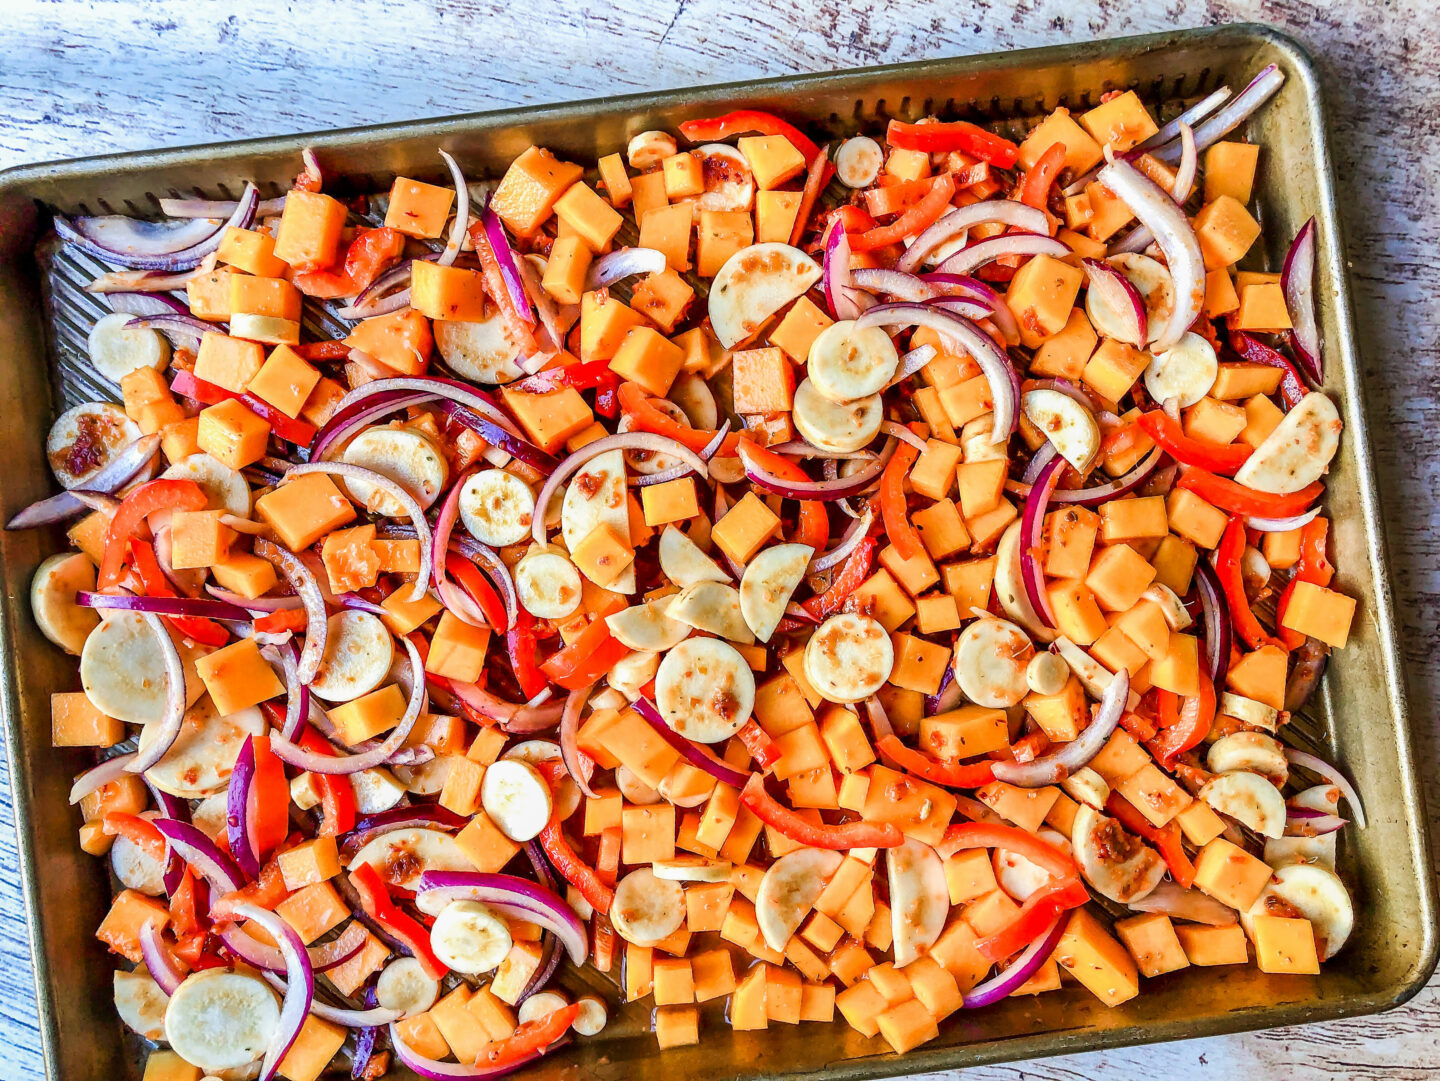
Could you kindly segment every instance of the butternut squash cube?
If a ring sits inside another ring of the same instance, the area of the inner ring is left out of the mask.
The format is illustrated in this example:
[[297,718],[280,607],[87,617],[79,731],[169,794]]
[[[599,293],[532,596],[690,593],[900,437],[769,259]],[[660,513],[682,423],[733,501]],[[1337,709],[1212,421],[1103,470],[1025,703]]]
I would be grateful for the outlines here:
[[125,738],[126,732],[123,722],[99,712],[83,692],[66,692],[51,694],[52,747],[110,747]]
[[1155,827],[1164,827],[1182,810],[1193,802],[1193,798],[1152,762],[1114,785],[1115,791],[1130,803]]
[[229,303],[230,291],[229,280],[233,272],[227,269],[217,269],[190,279],[186,285],[187,300],[192,315],[203,320],[212,321],[228,320],[231,314]]
[[1020,147],[1018,160],[1021,168],[1029,170],[1052,145],[1059,143],[1065,147],[1065,167],[1078,177],[1100,162],[1102,155],[1100,146],[1072,117],[1068,109],[1061,107],[1056,109],[1031,131]]
[[308,397],[320,379],[319,371],[287,345],[282,344],[277,346],[243,388],[292,418],[298,417]]
[[672,205],[664,204],[640,212],[637,198],[637,213],[639,217],[639,245],[660,251],[665,255],[668,268],[681,273],[690,270],[690,238],[694,221],[694,203],[690,200]]
[[937,693],[950,657],[950,649],[904,633],[894,636],[895,662],[888,681],[897,686],[914,690],[927,695]]
[[1117,401],[1128,393],[1148,364],[1148,354],[1116,339],[1105,338],[1088,360],[1081,377],[1083,382],[1103,398],[1109,401]]
[[780,519],[751,491],[728,510],[712,528],[712,538],[730,558],[743,565],[753,557],[774,532]]
[[403,177],[397,177],[392,184],[384,225],[414,239],[434,239],[442,236],[455,196],[453,188],[434,185]]
[[1258,160],[1259,146],[1255,144],[1221,141],[1210,146],[1205,153],[1203,169],[1204,181],[1204,200],[1211,202],[1223,195],[1231,197],[1241,204],[1249,204]]
[[1255,944],[1257,965],[1262,972],[1288,974],[1319,974],[1319,963],[1313,928],[1309,920],[1265,914],[1251,916],[1251,933]]
[[319,472],[304,475],[277,488],[256,500],[256,512],[274,530],[286,547],[298,551],[308,547],[325,534],[354,520],[356,515],[353,506],[328,476]]
[[575,232],[595,251],[601,251],[608,245],[623,223],[621,215],[590,187],[582,182],[576,182],[555,202],[554,211],[564,225]]
[[416,260],[412,265],[411,307],[430,319],[461,321],[481,321],[486,315],[486,294],[483,275],[478,271],[421,260]]
[[1279,282],[1248,285],[1240,290],[1240,300],[1238,312],[1232,317],[1232,325],[1235,329],[1251,331],[1276,332],[1290,329],[1291,323],[1282,289]]
[[748,971],[735,989],[730,1002],[729,1017],[732,1028],[737,1031],[747,1031],[768,1028],[768,1012],[766,1007],[767,973],[765,964],[757,964]]
[[477,682],[484,667],[485,657],[491,635],[490,628],[473,626],[459,619],[448,610],[443,612],[431,641],[430,651],[425,663],[426,671],[444,678],[467,683]]
[[335,725],[342,740],[350,746],[371,738],[394,727],[403,715],[406,707],[405,697],[397,684],[388,684],[380,689],[329,710],[327,715]]
[[[634,309],[669,334],[685,314],[694,298],[694,289],[677,273],[668,267],[661,272],[647,274],[632,289],[631,304]],[[684,353],[684,346],[676,342],[677,347]]]
[[593,411],[575,388],[566,386],[547,391],[530,391],[507,385],[500,389],[505,402],[531,440],[547,452],[553,451],[571,437],[594,422]]
[[298,271],[328,267],[336,263],[339,243],[347,215],[345,205],[328,195],[293,189],[287,196],[274,246],[274,255]]
[[341,869],[334,835],[324,835],[281,852],[277,859],[286,888],[293,891],[319,884],[339,874]]
[[1068,323],[1083,276],[1080,269],[1045,255],[1033,257],[1017,271],[1006,292],[1006,302],[1020,324],[1022,343],[1032,348],[1039,346],[1043,340],[1064,330]]
[[1057,743],[1070,741],[1076,738],[1083,727],[1089,723],[1089,707],[1084,691],[1077,678],[1071,676],[1059,693],[1053,695],[1027,694],[1023,701],[1024,708],[1050,740]]
[[1333,590],[1309,582],[1299,581],[1295,586],[1281,622],[1284,627],[1319,639],[1334,648],[1342,648],[1346,645],[1356,606],[1355,599]]
[[758,414],[790,411],[793,405],[795,381],[793,370],[782,349],[772,346],[734,351],[732,360],[733,397],[736,411],[743,414]]
[[491,198],[490,206],[505,225],[518,236],[531,237],[550,216],[558,200],[582,176],[583,170],[580,165],[558,160],[548,150],[531,146],[512,162]]
[[1091,355],[1095,350],[1098,338],[1083,309],[1073,308],[1061,330],[1045,339],[1035,352],[1030,368],[1032,375],[1079,380]]
[[939,1032],[937,1021],[927,1008],[917,999],[912,999],[891,1007],[880,1014],[876,1021],[879,1031],[896,1053],[903,1054],[938,1036]]
[[660,484],[647,486],[640,491],[647,526],[659,526],[667,523],[684,521],[694,517],[700,513],[694,478],[687,476]]
[[1165,655],[1152,661],[1149,670],[1149,677],[1153,685],[1185,697],[1197,695],[1200,691],[1198,640],[1194,635],[1172,632],[1169,639],[1169,645]]
[[1216,899],[1242,912],[1247,911],[1259,896],[1270,879],[1272,872],[1270,866],[1222,837],[1217,837],[1204,846],[1196,859],[1195,886]]
[[882,565],[904,588],[911,596],[916,596],[939,582],[939,572],[927,554],[922,551],[907,559],[901,556],[892,544],[881,551],[879,559]]
[[749,163],[758,188],[762,190],[774,189],[804,172],[808,164],[799,150],[784,135],[768,135],[764,136],[744,136],[737,140],[737,147]]
[[1211,270],[1235,264],[1245,255],[1260,234],[1260,225],[1242,204],[1230,195],[1221,195],[1206,204],[1194,219],[1194,226],[1206,268]]
[[788,243],[797,217],[802,196],[800,192],[760,190],[756,192],[755,202],[756,224],[756,240],[760,243],[774,242]]
[[729,258],[755,241],[750,214],[744,211],[721,211],[701,210],[699,216],[696,252],[696,273],[703,277],[714,277]]
[[275,238],[266,233],[231,226],[226,228],[216,253],[218,262],[234,266],[251,275],[270,278],[281,278],[288,268],[286,263],[274,255]]
[[1032,833],[1038,830],[1060,793],[1058,789],[1052,786],[1037,788],[1023,788],[1000,781],[994,781],[976,790],[976,798],[1009,821]]
[[351,913],[332,884],[326,880],[301,888],[276,905],[275,911],[293,927],[307,945],[313,942],[348,919]]
[[1061,633],[1082,647],[1090,645],[1106,631],[1107,627],[1103,616],[1092,592],[1082,579],[1061,579],[1047,584],[1047,590],[1057,627]]
[[942,759],[953,761],[990,753],[1009,745],[1008,732],[1005,711],[971,704],[923,719],[920,726],[920,747],[926,753]]
[[1168,519],[1163,496],[1158,496],[1115,498],[1100,507],[1100,535],[1106,544],[1111,544],[1163,537],[1168,531]]
[[1122,945],[1108,934],[1097,918],[1083,907],[1072,911],[1055,953],[1057,962],[1105,1004],[1114,1007],[1136,996],[1139,990],[1138,973],[1135,963]]
[[858,1032],[867,1037],[876,1036],[879,1032],[878,1018],[887,1007],[886,1001],[872,983],[863,980],[855,983],[836,995],[835,1004],[846,1021]]
[[482,810],[476,813],[471,820],[456,836],[456,842],[462,853],[478,870],[490,873],[499,872],[520,850],[520,846],[510,840]]
[[140,964],[143,960],[138,933],[146,923],[155,922],[161,931],[170,924],[169,910],[163,902],[128,888],[116,895],[109,910],[96,931],[96,937],[111,950],[135,964]]
[[1182,924],[1175,927],[1175,932],[1191,964],[1198,966],[1212,966],[1247,963],[1249,957],[1245,934],[1239,923],[1220,926]]
[[344,340],[347,345],[360,350],[386,366],[403,375],[419,375],[425,370],[433,349],[433,337],[429,320],[420,312],[411,307],[390,314],[372,317],[361,321]]
[[1129,90],[1085,112],[1080,118],[1080,122],[1099,143],[1108,145],[1118,153],[1131,149],[1158,131],[1158,127],[1135,91]]
[[1217,267],[1206,272],[1205,283],[1205,299],[1202,311],[1208,318],[1215,319],[1238,310],[1239,304],[1239,297],[1227,267]]
[[196,670],[206,687],[217,710],[224,716],[286,693],[285,687],[269,664],[260,654],[259,648],[253,639],[240,639],[196,660]]
[[1154,580],[1155,569],[1128,544],[1120,543],[1105,547],[1096,555],[1085,578],[1085,583],[1102,607],[1113,612],[1126,611],[1134,605]]
[[636,382],[654,397],[665,397],[680,371],[684,360],[683,350],[662,336],[659,332],[648,326],[637,326],[627,333],[610,362],[610,369],[623,379]]
[[202,1069],[184,1060],[174,1051],[156,1048],[149,1053],[146,1059],[142,1081],[200,1081]]
[[1141,975],[1153,977],[1186,967],[1190,964],[1169,917],[1161,913],[1143,913],[1115,922],[1115,931],[1134,959]]
[[946,590],[954,597],[957,607],[962,618],[969,618],[971,608],[988,609],[994,578],[996,562],[995,557],[985,557],[958,562],[944,566],[943,571]]
[[282,278],[245,275],[232,275],[230,279],[230,305],[232,316],[247,314],[267,317],[280,320],[295,321],[300,317],[301,295],[294,285]]
[[264,362],[264,349],[259,343],[236,338],[217,332],[204,333],[196,357],[194,373],[197,378],[238,394],[244,391],[252,378],[259,372]]

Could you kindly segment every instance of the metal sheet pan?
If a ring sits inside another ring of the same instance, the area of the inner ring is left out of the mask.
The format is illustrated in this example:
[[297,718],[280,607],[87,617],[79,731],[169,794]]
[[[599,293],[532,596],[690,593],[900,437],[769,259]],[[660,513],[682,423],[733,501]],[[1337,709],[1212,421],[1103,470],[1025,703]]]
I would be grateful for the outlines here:
[[[1335,657],[1312,715],[1292,733],[1345,764],[1365,797],[1371,826],[1350,838],[1342,863],[1363,914],[1349,945],[1318,977],[1268,976],[1254,969],[1189,970],[1146,981],[1144,994],[1116,1009],[1105,1008],[1079,986],[948,1019],[939,1039],[902,1058],[840,1024],[734,1033],[708,1008],[701,1045],[657,1054],[644,1005],[623,1010],[604,1034],[534,1066],[528,1077],[657,1080],[661,1078],[861,1079],[1323,1020],[1380,1011],[1402,1003],[1422,986],[1436,962],[1435,908],[1422,801],[1416,779],[1352,320],[1319,85],[1311,63],[1296,43],[1266,27],[1249,25],[718,86],[215,146],[110,156],[19,168],[0,174],[0,392],[6,419],[0,434],[0,510],[10,513],[48,491],[43,434],[64,399],[94,394],[75,380],[76,335],[87,319],[60,271],[46,278],[35,249],[50,210],[152,213],[159,195],[234,196],[247,178],[272,195],[289,186],[299,146],[309,144],[357,190],[376,190],[396,172],[443,182],[434,150],[447,146],[472,172],[497,171],[532,142],[587,161],[641,130],[744,104],[779,111],[837,136],[928,113],[1018,124],[1059,104],[1085,109],[1109,89],[1133,88],[1166,115],[1223,82],[1237,88],[1265,63],[1278,63],[1289,77],[1248,134],[1264,146],[1257,189],[1267,248],[1249,257],[1256,269],[1277,268],[1283,242],[1312,213],[1321,220],[1317,290],[1328,361],[1327,390],[1339,400],[1348,431],[1330,478],[1328,501],[1340,587],[1359,598],[1362,615],[1347,648]],[[0,615],[0,680],[15,794],[47,1074],[68,1081],[139,1076],[134,1056],[126,1052],[110,999],[110,961],[92,935],[108,899],[105,865],[79,852],[65,793],[84,756],[50,748],[48,695],[75,686],[75,664],[43,641],[26,601],[31,571],[63,538],[42,533],[0,534],[4,603]]]

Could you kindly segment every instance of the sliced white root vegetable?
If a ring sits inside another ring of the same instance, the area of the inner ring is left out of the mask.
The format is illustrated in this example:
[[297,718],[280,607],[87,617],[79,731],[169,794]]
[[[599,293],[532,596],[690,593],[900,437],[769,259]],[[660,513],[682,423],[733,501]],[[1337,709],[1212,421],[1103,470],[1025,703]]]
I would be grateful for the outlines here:
[[[501,757],[521,759],[537,766],[541,763],[563,758],[558,743],[544,739],[533,739],[520,742],[506,750]],[[573,779],[566,774],[562,776],[557,786],[552,789],[552,798],[559,817],[563,820],[570,817],[578,807],[581,797],[580,791]]]
[[950,898],[942,860],[932,847],[911,838],[900,846],[885,851],[890,901],[895,964],[902,967],[914,961],[931,947],[943,931],[950,908]]
[[479,542],[494,547],[518,544],[530,535],[535,507],[535,493],[525,481],[512,473],[499,469],[486,469],[473,474],[464,482],[458,501],[459,516],[464,528]]
[[1172,631],[1182,631],[1189,627],[1193,622],[1183,602],[1170,587],[1158,582],[1148,587],[1142,597],[1158,604],[1167,623]]
[[[87,637],[81,650],[80,672],[82,687],[93,705],[102,713],[128,723],[149,724],[164,716],[167,676],[152,631],[139,613],[114,610],[108,613]],[[180,651],[185,673],[187,702],[194,703],[205,689],[194,666],[197,651],[181,647]]]
[[360,863],[371,863],[388,884],[413,891],[418,887],[420,875],[426,871],[474,871],[474,867],[464,855],[452,836],[440,830],[426,827],[405,827],[373,838],[357,851],[350,864],[351,868]]
[[1147,342],[1157,341],[1174,312],[1175,299],[1173,278],[1166,266],[1157,260],[1145,255],[1136,253],[1123,253],[1110,257],[1109,262],[1120,270],[1140,294],[1146,308],[1148,329]]
[[688,536],[675,526],[669,524],[661,535],[658,552],[662,572],[681,589],[705,581],[729,583],[732,579],[717,563],[703,552]]
[[508,923],[487,906],[477,901],[457,900],[449,903],[438,913],[430,933],[430,945],[438,959],[454,971],[470,975],[491,971],[501,964],[514,944]]
[[584,1036],[598,1035],[605,1027],[608,1021],[608,1010],[603,1000],[594,996],[585,996],[577,1000],[580,1010],[572,1025],[572,1029],[578,1034]]
[[969,421],[961,430],[959,436],[965,462],[1007,460],[1007,444],[993,442],[993,411]]
[[883,151],[877,142],[867,136],[855,136],[843,142],[836,153],[834,161],[837,176],[841,183],[853,189],[864,189],[874,182],[883,164]]
[[1086,406],[1060,391],[1048,388],[1040,388],[1026,392],[1022,400],[1024,415],[1049,441],[1060,455],[1081,473],[1088,471],[1099,449],[1101,434],[1095,416]]
[[1314,810],[1333,815],[1339,815],[1341,793],[1337,785],[1321,784],[1301,790],[1289,800],[1294,806]]
[[[672,455],[641,448],[631,448],[624,451],[624,462],[631,471],[641,475],[653,475],[671,470],[682,464],[680,459]],[[664,399],[654,399],[654,405],[662,414],[682,423],[689,423],[687,415],[678,404]],[[616,427],[617,435],[638,430],[634,418],[628,414],[623,414]]]
[[118,385],[123,377],[140,368],[162,369],[170,358],[169,342],[161,333],[152,329],[127,325],[135,316],[125,313],[117,312],[101,317],[92,327],[87,340],[89,358],[96,371],[104,378]]
[[146,1040],[159,1041],[165,1039],[164,1018],[169,999],[143,965],[132,972],[116,971],[113,978],[114,1001],[117,1013],[124,1024]]
[[441,792],[446,781],[452,764],[452,755],[441,755],[426,762],[413,766],[394,766],[395,774],[410,794],[417,796],[435,796]]
[[122,834],[115,837],[109,855],[112,870],[118,879],[125,887],[156,898],[165,892],[164,877],[166,867],[164,862],[155,858],[129,838]]
[[[1014,901],[1023,902],[1050,882],[1053,876],[1043,868],[1021,855],[998,847],[992,854],[992,863],[998,884]],[[1043,829],[1038,832],[1039,837],[1067,854],[1071,851],[1070,840],[1056,830]]]
[[683,888],[677,883],[658,878],[649,868],[640,868],[629,873],[618,882],[609,916],[616,930],[626,941],[646,946],[664,939],[678,930],[684,921],[686,910]]
[[710,883],[729,881],[733,866],[729,861],[708,859],[698,856],[681,856],[668,860],[657,860],[652,865],[652,869],[657,877],[672,881]]
[[1287,906],[1292,907],[1311,923],[1321,960],[1328,960],[1345,944],[1354,927],[1354,907],[1348,890],[1333,870],[1313,864],[1291,864],[1275,869],[1271,879],[1256,901],[1241,918],[1248,931],[1256,914],[1288,914]]
[[1123,904],[1143,897],[1153,890],[1166,873],[1166,864],[1154,850],[1121,828],[1115,820],[1081,803],[1071,828],[1071,841],[1076,862],[1086,882],[1102,895]]
[[369,693],[385,682],[394,659],[394,640],[389,630],[378,617],[368,612],[346,609],[329,616],[325,650],[317,673],[310,685],[311,692],[331,703],[347,702]]
[[660,781],[657,790],[661,797],[679,808],[686,809],[703,806],[713,794],[716,782],[713,778],[696,776],[698,768],[684,762],[674,765]]
[[756,919],[765,942],[774,951],[783,952],[792,935],[796,932],[845,858],[841,852],[811,848],[802,848],[776,859],[762,876],[755,900]]
[[591,698],[590,703],[592,710],[609,709],[622,710],[627,703],[623,695],[611,688],[606,687],[595,692]]
[[854,613],[842,613],[830,617],[816,630],[807,643],[803,660],[804,672],[817,692],[827,700],[840,703],[859,702],[877,692],[889,677],[894,665],[894,651],[892,641],[881,624],[872,618]]
[[691,626],[668,615],[671,597],[662,598],[629,607],[606,617],[606,623],[614,637],[624,645],[634,650],[663,651],[669,649],[683,641],[691,633]]
[[1311,837],[1282,837],[1265,840],[1263,856],[1264,862],[1277,869],[1290,864],[1311,864],[1325,867],[1333,871],[1336,867],[1338,831]]
[[280,1008],[276,993],[259,977],[216,968],[195,972],[185,978],[170,999],[165,1014],[165,1035],[173,1050],[187,1062],[209,1072],[238,1069],[263,1056],[279,1024]]
[[831,402],[845,403],[877,394],[889,384],[898,368],[899,355],[889,334],[879,327],[858,328],[853,320],[840,320],[826,327],[813,341],[808,357],[806,372],[816,391]]
[[1060,781],[1061,787],[1064,792],[1079,803],[1089,806],[1097,810],[1102,810],[1110,794],[1110,786],[1103,776],[1089,766],[1084,766]]
[[755,196],[755,182],[748,160],[736,147],[722,143],[709,143],[693,148],[690,153],[700,158],[705,190],[694,199],[698,211],[747,212],[752,209]]
[[[1054,652],[1063,659],[1080,682],[1090,697],[1097,699],[1101,698],[1113,678],[1113,674],[1097,662],[1085,651],[1065,636],[1057,636],[1053,644]],[[1132,699],[1138,699],[1138,695],[1131,691]]]
[[190,480],[197,484],[207,497],[209,508],[226,511],[239,517],[249,517],[251,510],[251,487],[241,472],[226,465],[207,453],[201,452],[189,456],[169,466],[161,474],[162,478]]
[[751,245],[736,252],[721,267],[712,282],[708,299],[708,313],[714,333],[724,348],[733,348],[756,333],[769,318],[791,301],[804,294],[821,276],[821,267],[801,250],[786,244],[770,242]]
[[749,665],[733,646],[714,638],[689,638],[670,650],[661,661],[655,679],[655,697],[657,709],[673,730],[688,739],[709,744],[727,739],[742,727],[753,710],[756,682]]
[[553,798],[549,786],[534,765],[521,759],[503,758],[486,768],[481,784],[481,803],[486,813],[503,833],[513,841],[523,843],[538,836],[550,819],[553,808]]
[[228,803],[228,792],[222,791],[202,799],[194,808],[191,817],[192,823],[208,837],[214,840],[225,834],[227,829]]
[[[624,451],[616,449],[599,454],[583,465],[567,485],[562,502],[561,519],[562,536],[567,549],[573,552],[594,529],[601,525],[609,525],[620,537],[629,537],[629,528]],[[629,594],[636,591],[635,569],[632,565],[605,587],[612,591]]]
[[368,815],[394,808],[406,793],[406,789],[389,769],[379,767],[360,771],[349,776],[355,797],[357,814]]
[[641,690],[657,673],[659,662],[659,653],[647,651],[634,651],[617,661],[606,674],[606,683],[612,688],[618,691],[632,702],[641,697]]
[[692,628],[714,634],[731,641],[750,645],[756,638],[744,617],[740,592],[734,586],[724,583],[706,581],[687,587],[672,597],[667,616]]
[[746,567],[739,588],[740,609],[745,622],[761,642],[768,642],[785,613],[785,609],[795,590],[803,579],[810,561],[815,555],[814,548],[801,544],[781,544],[764,549],[755,555]]
[[622,763],[614,771],[617,788],[627,802],[632,804],[643,805],[652,805],[658,803],[662,798],[659,792],[642,780],[632,771]]
[[521,351],[520,345],[511,336],[504,318],[497,308],[481,321],[435,320],[433,325],[436,348],[446,363],[457,375],[474,382],[493,385],[511,382],[524,374],[517,362]]
[[298,775],[291,780],[290,785],[291,799],[300,810],[309,810],[318,806],[321,802],[321,796],[315,784],[313,774],[306,772]]
[[663,131],[655,130],[647,130],[631,137],[627,145],[627,161],[632,168],[642,171],[648,171],[662,164],[665,159],[677,154],[677,143],[673,136]]
[[1193,332],[1186,332],[1171,349],[1153,354],[1146,367],[1143,378],[1147,391],[1158,402],[1176,400],[1181,408],[1189,408],[1201,400],[1213,386],[1218,372],[1218,363],[1215,350],[1205,338]]
[[1283,835],[1287,815],[1283,797],[1274,784],[1259,774],[1246,771],[1235,771],[1216,775],[1201,788],[1200,795],[1214,810],[1231,818],[1266,837],[1277,838]]
[[434,1005],[439,993],[439,983],[427,974],[419,960],[412,956],[399,958],[387,964],[378,977],[375,988],[377,1004],[382,1008],[403,1011],[408,1017],[424,1012]]
[[713,392],[704,378],[694,372],[681,372],[676,378],[670,389],[668,396],[669,401],[679,407],[692,427],[707,430],[716,430],[719,426],[720,417],[717,403]]
[[36,623],[48,640],[72,654],[80,655],[87,639],[100,622],[100,616],[96,610],[78,605],[75,599],[77,592],[95,590],[97,569],[89,557],[79,552],[54,554],[43,561],[32,578],[30,592],[31,610]]
[[[448,477],[448,465],[444,454],[429,437],[416,430],[402,427],[383,426],[367,429],[351,440],[340,455],[340,461],[361,466],[392,480],[419,502],[422,507],[429,507],[445,487]],[[405,511],[400,502],[368,481],[346,478],[342,482],[349,494],[370,512],[389,517],[405,517]]]
[[1268,493],[1285,494],[1296,492],[1322,477],[1337,452],[1343,424],[1331,399],[1323,393],[1310,392],[1291,409],[1235,474],[1236,482]]
[[1026,668],[1026,684],[1032,692],[1042,695],[1052,695],[1060,693],[1068,681],[1070,674],[1069,668],[1061,658],[1049,652],[1041,652],[1032,657]]
[[243,313],[235,312],[230,317],[230,336],[266,343],[298,344],[301,330],[299,321],[252,313]]
[[836,453],[849,453],[863,448],[876,437],[883,419],[882,395],[876,394],[843,404],[832,402],[820,393],[810,378],[803,380],[794,392],[792,419],[796,428],[805,439],[821,449]]
[[[182,730],[166,755],[146,772],[146,778],[161,790],[181,798],[198,799],[214,794],[226,785],[242,745],[249,736],[264,734],[268,728],[264,715],[257,707],[249,707],[225,716],[221,716],[207,695],[187,711]],[[140,732],[139,745],[142,750],[151,744],[158,731],[158,726],[148,725]]]
[[517,1019],[521,1025],[539,1020],[568,1005],[568,1000],[560,993],[548,990],[532,994],[521,1002],[517,1010]]
[[1034,651],[1029,636],[1018,626],[1005,620],[986,618],[970,623],[957,641],[954,657],[954,674],[963,694],[972,702],[991,708],[1008,707],[1018,704],[1028,692],[1026,673]]
[[514,568],[514,578],[518,600],[523,607],[535,617],[547,619],[562,619],[574,613],[583,599],[583,585],[578,568],[556,549],[531,551]]
[[46,439],[46,455],[56,480],[67,489],[83,487],[85,481],[104,468],[118,452],[141,437],[142,433],[138,425],[129,419],[121,407],[109,402],[90,402],[75,406],[60,415],[51,427]]
[[[1018,519],[1006,529],[997,545],[994,581],[995,595],[1006,615],[1026,630],[1035,642],[1046,643],[1055,640],[1056,632],[1046,627],[1029,601],[1023,581],[1020,554],[1022,522]],[[966,460],[972,460],[967,449]]]
[[1288,764],[1283,747],[1277,739],[1264,733],[1251,731],[1238,731],[1223,737],[1211,744],[1207,757],[1207,768],[1214,773],[1225,773],[1238,770],[1244,770],[1259,774],[1278,786],[1283,786],[1288,776]]

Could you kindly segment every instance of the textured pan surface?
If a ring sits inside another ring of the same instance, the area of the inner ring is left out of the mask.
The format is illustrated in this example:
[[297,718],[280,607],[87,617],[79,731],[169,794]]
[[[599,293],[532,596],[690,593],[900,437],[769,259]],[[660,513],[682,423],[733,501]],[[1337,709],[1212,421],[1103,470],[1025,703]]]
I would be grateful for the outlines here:
[[[1362,615],[1347,648],[1336,657],[1311,715],[1291,727],[1295,742],[1337,759],[1358,782],[1371,828],[1352,835],[1341,862],[1363,916],[1350,943],[1319,977],[1274,977],[1252,969],[1188,970],[1145,983],[1142,996],[1111,1011],[1078,986],[947,1020],[940,1039],[901,1059],[840,1024],[733,1033],[707,1008],[702,1045],[656,1054],[647,1006],[622,1011],[605,1034],[533,1067],[524,1077],[621,1079],[830,1078],[846,1081],[1312,1021],[1382,1010],[1406,1000],[1435,966],[1435,902],[1427,864],[1424,811],[1415,779],[1353,333],[1319,92],[1312,67],[1295,43],[1263,27],[1239,26],[1004,54],[772,80],[254,142],[87,159],[0,173],[0,395],[7,421],[0,433],[0,511],[8,514],[49,490],[41,446],[49,420],[66,403],[117,393],[84,373],[84,330],[104,308],[77,288],[99,265],[49,259],[34,249],[49,206],[67,211],[153,213],[164,194],[232,195],[250,178],[269,196],[287,188],[304,144],[360,191],[381,188],[395,172],[445,183],[434,149],[445,145],[475,175],[497,171],[533,141],[582,160],[610,150],[634,132],[742,104],[774,109],[838,136],[929,113],[1020,124],[1058,104],[1083,110],[1107,90],[1132,87],[1165,116],[1223,82],[1238,90],[1264,63],[1279,63],[1289,78],[1248,131],[1265,148],[1257,185],[1268,250],[1251,255],[1255,269],[1276,268],[1286,240],[1312,213],[1320,218],[1318,290],[1330,392],[1339,400],[1348,431],[1330,478],[1328,502],[1341,587],[1359,598]],[[78,851],[65,791],[87,758],[49,748],[49,693],[75,687],[74,664],[41,638],[25,603],[30,573],[63,539],[56,533],[1,534],[0,680],[11,756],[48,1074],[64,1081],[139,1077],[134,1057],[122,1046],[110,998],[110,962],[92,935],[109,899],[104,864]]]

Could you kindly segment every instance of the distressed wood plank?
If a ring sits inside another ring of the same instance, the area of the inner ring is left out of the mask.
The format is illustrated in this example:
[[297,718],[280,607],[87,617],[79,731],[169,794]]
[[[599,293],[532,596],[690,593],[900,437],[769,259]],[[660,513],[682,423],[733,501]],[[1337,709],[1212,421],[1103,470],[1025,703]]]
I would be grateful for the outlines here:
[[[1386,507],[1399,613],[1430,806],[1440,807],[1434,722],[1440,678],[1431,662],[1440,641],[1440,458],[1433,449],[1440,381],[1440,272],[1433,254],[1440,237],[1440,168],[1433,150],[1440,135],[1440,48],[1432,31],[1434,0],[1169,0],[1167,4],[1061,0],[812,0],[804,5],[778,0],[563,0],[543,5],[457,0],[357,0],[292,4],[285,0],[251,0],[229,17],[210,4],[8,0],[0,38],[0,166],[76,155],[229,139],[900,60],[959,55],[1238,20],[1265,21],[1295,34],[1320,60],[1334,124],[1333,148],[1342,179],[1351,181],[1344,210],[1372,427],[1391,436],[1376,441],[1382,491],[1404,491]],[[1378,1018],[976,1070],[970,1076],[987,1081],[1165,1076],[1177,1079],[1272,1077],[1309,1081],[1336,1078],[1420,1078],[1440,1068],[1434,1032],[1440,1019],[1440,998],[1433,984],[1406,1008]],[[7,771],[0,768],[0,1075],[37,1076],[40,1068]]]

